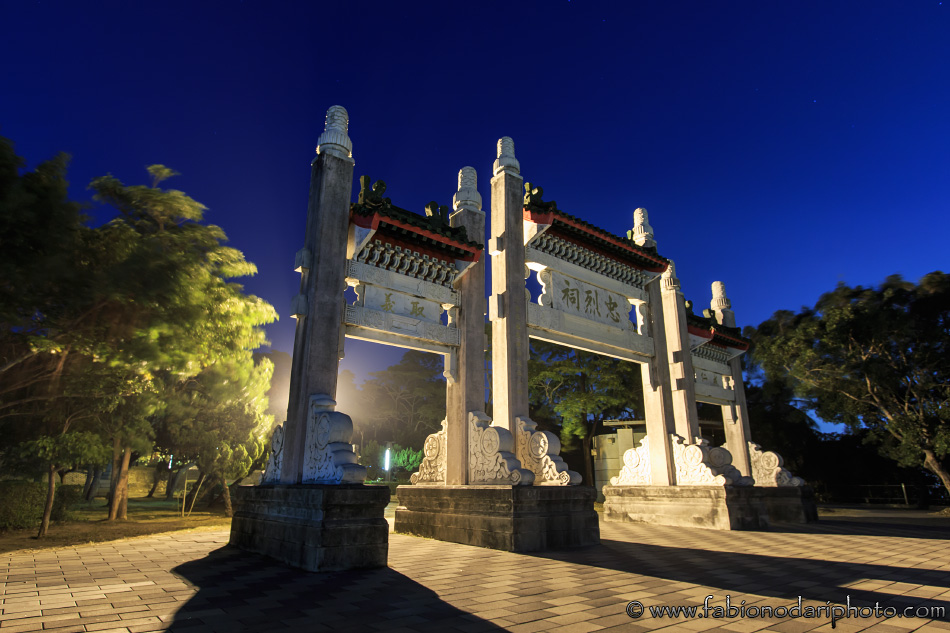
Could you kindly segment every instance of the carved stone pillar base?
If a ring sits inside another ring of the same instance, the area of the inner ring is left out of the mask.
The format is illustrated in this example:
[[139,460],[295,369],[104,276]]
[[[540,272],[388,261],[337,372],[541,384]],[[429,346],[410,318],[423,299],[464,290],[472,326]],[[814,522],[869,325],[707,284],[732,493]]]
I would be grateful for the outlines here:
[[775,523],[808,523],[818,521],[817,507],[815,502],[813,490],[806,485],[798,486],[764,487],[755,486],[755,490],[760,491],[766,503],[770,522]]
[[680,527],[697,527],[724,530],[752,530],[769,529],[768,509],[762,496],[755,488],[717,485],[663,486],[604,486],[604,521],[637,522]]
[[231,526],[230,545],[267,556],[292,566],[316,572],[387,566],[389,525],[383,515],[390,498],[389,488],[384,486],[300,484],[285,485],[238,486],[233,489],[235,511]]
[[434,486],[415,485],[397,487],[398,506],[395,517],[395,532],[507,551],[524,552],[541,551],[599,544],[599,529],[598,516],[593,507],[595,492],[593,488],[584,486]]
[[637,522],[680,527],[697,527],[724,530],[767,530],[772,523],[803,523],[818,520],[811,489],[804,487],[770,488],[754,486],[692,486],[604,485],[604,521]]

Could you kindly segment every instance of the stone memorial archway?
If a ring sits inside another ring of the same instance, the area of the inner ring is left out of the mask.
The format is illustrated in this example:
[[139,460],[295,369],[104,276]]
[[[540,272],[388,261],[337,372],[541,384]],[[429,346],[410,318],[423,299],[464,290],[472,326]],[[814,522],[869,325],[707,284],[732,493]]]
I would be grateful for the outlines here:
[[[492,324],[494,421],[484,413],[485,221],[473,167],[462,168],[451,208],[430,202],[423,216],[391,204],[382,182],[362,177],[358,202],[350,203],[354,165],[346,110],[330,107],[312,166],[304,247],[296,253],[295,268],[301,275],[301,289],[291,306],[297,320],[287,421],[275,431],[263,484],[238,489],[230,543],[314,571],[386,565],[388,551],[387,488],[363,485],[366,473],[351,448],[352,420],[335,406],[338,366],[346,336],[442,354],[445,359],[446,415],[442,430],[426,439],[424,462],[408,486],[399,486],[396,531],[519,552],[598,543],[598,518],[593,509],[594,491],[560,459],[558,437],[538,429],[528,415],[528,336],[642,364],[648,438],[624,455],[625,467],[606,489],[605,519],[729,528],[766,526],[769,516],[802,520],[812,517],[801,481],[782,469],[781,458],[751,445],[738,356],[746,349],[721,283],[714,284],[712,308],[702,318],[688,312],[672,262],[658,254],[645,210],[638,209],[625,239],[565,213],[542,198],[542,188],[524,184],[510,137],[499,139],[491,184],[491,236],[492,294],[486,310]],[[728,448],[710,446],[698,436],[697,400],[722,406]],[[535,269],[544,288],[538,303],[532,303],[523,280]],[[346,306],[346,285],[355,288],[357,301]]]

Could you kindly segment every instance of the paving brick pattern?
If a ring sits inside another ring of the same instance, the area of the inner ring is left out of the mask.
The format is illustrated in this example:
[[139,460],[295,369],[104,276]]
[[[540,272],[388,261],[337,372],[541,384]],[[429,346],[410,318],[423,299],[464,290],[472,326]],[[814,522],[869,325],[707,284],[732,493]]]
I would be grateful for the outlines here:
[[[700,605],[711,594],[710,606],[724,606],[727,594],[733,606],[790,606],[802,595],[804,605],[843,604],[848,595],[856,605],[907,606],[943,606],[950,615],[950,531],[946,526],[867,522],[839,519],[802,527],[781,526],[769,532],[729,532],[602,522],[602,545],[581,550],[527,556],[390,534],[390,568],[314,575],[286,568],[261,557],[226,548],[226,531],[174,533],[103,544],[0,556],[0,633],[28,631],[126,633],[177,631],[195,633],[245,631],[437,631],[474,633],[488,631],[584,633],[590,631],[772,631],[788,633],[832,630],[830,619],[652,617],[648,607]],[[869,630],[880,632],[950,631],[950,623],[945,619],[899,618],[848,619],[835,623],[841,633]],[[648,610],[642,617],[630,619],[624,605],[638,599]]]

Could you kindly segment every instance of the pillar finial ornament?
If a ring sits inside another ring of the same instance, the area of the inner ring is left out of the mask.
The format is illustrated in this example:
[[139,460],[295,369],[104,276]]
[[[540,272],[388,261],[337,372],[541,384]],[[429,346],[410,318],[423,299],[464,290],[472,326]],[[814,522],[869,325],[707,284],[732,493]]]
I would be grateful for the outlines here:
[[342,158],[352,158],[352,143],[348,135],[348,113],[344,107],[336,105],[329,108],[326,115],[325,130],[318,139],[317,154],[327,153]]
[[648,247],[656,247],[656,243],[654,237],[653,229],[649,222],[647,209],[643,208],[637,208],[633,215],[634,226],[632,230],[628,231],[626,236],[639,246]]
[[497,143],[497,156],[493,166],[493,175],[497,175],[502,172],[505,172],[514,175],[520,175],[520,164],[515,155],[514,140],[506,136],[499,139]]
[[453,207],[455,211],[464,210],[481,211],[482,205],[482,200],[477,188],[477,174],[475,168],[467,166],[461,169],[458,174],[458,191],[453,197]]
[[713,310],[731,309],[731,303],[727,296],[724,283],[720,281],[716,281],[712,283],[712,298],[710,306]]
[[722,325],[729,327],[735,327],[736,323],[735,314],[731,308],[731,302],[726,295],[724,282],[718,281],[712,283],[712,298],[710,306],[717,322]]
[[674,262],[669,259],[669,264],[666,270],[661,274],[662,284],[662,288],[665,290],[676,290],[680,288],[680,283],[676,275]]

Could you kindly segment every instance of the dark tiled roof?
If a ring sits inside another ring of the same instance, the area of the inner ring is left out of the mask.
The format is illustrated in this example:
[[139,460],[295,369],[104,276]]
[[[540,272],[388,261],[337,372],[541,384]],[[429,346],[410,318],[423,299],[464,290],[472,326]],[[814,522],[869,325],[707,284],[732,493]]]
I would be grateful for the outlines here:
[[[742,336],[740,328],[736,327],[728,327],[717,323],[711,315],[707,316],[705,315],[711,311],[704,311],[704,316],[698,316],[687,310],[687,325],[703,330],[710,331],[713,335],[713,342],[733,347],[747,347],[751,341]],[[737,341],[741,345],[736,345]]]
[[361,189],[358,202],[351,204],[351,214],[366,217],[377,216],[395,221],[389,225],[406,232],[405,225],[433,233],[459,245],[469,247],[469,249],[482,250],[482,245],[477,242],[469,240],[464,227],[453,227],[449,225],[448,207],[431,203],[427,207],[427,217],[393,205],[390,199],[382,197],[386,187],[385,183],[378,179],[370,189],[368,176],[360,177]]
[[555,226],[561,233],[576,237],[578,241],[591,243],[599,249],[624,259],[631,259],[641,267],[665,269],[670,260],[659,255],[656,248],[640,246],[627,237],[618,236],[558,209],[555,201],[542,201],[543,189],[526,182],[524,207],[527,211],[535,213],[552,213]]

